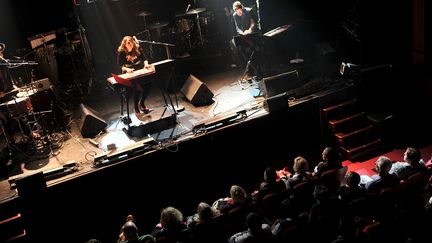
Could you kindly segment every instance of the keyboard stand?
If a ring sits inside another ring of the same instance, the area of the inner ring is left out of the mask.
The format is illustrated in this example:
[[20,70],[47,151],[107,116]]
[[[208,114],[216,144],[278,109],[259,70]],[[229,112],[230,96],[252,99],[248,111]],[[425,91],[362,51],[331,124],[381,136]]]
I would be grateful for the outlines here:
[[[120,118],[124,125],[129,126],[131,123],[131,121],[129,109],[129,92],[123,86],[120,91],[121,110],[121,116]],[[126,116],[125,116],[123,111],[124,109],[124,102],[126,105]]]

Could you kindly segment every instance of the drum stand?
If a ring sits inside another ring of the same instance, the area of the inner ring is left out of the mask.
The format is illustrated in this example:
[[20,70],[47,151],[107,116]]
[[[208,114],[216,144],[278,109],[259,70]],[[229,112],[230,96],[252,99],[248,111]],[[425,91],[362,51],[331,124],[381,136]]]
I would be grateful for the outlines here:
[[196,13],[196,17],[195,17],[197,24],[197,26],[199,38],[200,43],[199,41],[201,48],[204,44],[204,43],[202,35],[200,20],[199,13]]
[[10,154],[12,150],[11,149],[10,141],[9,140],[8,136],[6,132],[6,130],[3,124],[2,118],[0,118],[0,127],[3,132],[3,134],[5,138],[9,152]]
[[[29,132],[29,136],[26,136],[30,139],[34,149],[35,154],[46,154],[46,152],[52,153],[53,149],[52,151],[51,141],[49,141],[49,137],[45,134],[41,134],[42,128],[41,123],[40,125],[38,121],[41,117],[36,117],[36,115],[52,112],[52,110],[48,110],[50,111],[33,112],[30,114],[25,115],[21,121],[25,122],[28,128]],[[26,137],[22,128],[20,124],[20,128],[22,135],[22,136]],[[28,116],[33,116],[33,121],[28,120]],[[46,147],[48,143],[49,148],[46,148]],[[35,135],[38,134],[38,136]],[[25,141],[26,142],[29,140]]]

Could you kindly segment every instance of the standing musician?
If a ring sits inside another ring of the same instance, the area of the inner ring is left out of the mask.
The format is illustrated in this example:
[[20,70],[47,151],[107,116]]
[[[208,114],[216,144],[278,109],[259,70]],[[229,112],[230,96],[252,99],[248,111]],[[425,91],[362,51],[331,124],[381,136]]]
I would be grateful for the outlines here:
[[[139,69],[151,69],[152,67],[149,63],[147,58],[142,50],[140,50],[139,44],[135,41],[133,37],[129,36],[125,36],[122,40],[120,45],[118,48],[118,54],[117,61],[123,73],[131,73]],[[149,114],[152,110],[145,105],[145,100],[148,96],[150,92],[151,88],[151,82],[145,82],[143,78],[138,78],[132,81],[133,86],[134,106],[134,110],[136,114],[144,113],[145,114]]]

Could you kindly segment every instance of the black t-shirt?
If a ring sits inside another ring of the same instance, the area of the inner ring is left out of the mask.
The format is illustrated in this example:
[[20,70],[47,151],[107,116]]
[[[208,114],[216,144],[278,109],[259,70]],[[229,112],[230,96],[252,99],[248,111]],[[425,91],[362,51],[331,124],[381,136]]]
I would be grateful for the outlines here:
[[145,55],[141,52],[141,53],[137,55],[138,54],[131,52],[127,52],[123,51],[118,54],[118,65],[121,67],[126,66],[124,67],[130,68],[134,68],[135,70],[144,68],[144,62],[146,59]]
[[[252,19],[256,22],[251,8],[243,8],[243,12],[242,16],[238,16],[234,11],[233,16],[235,23],[237,31],[238,34],[239,32],[239,30],[244,31],[250,28],[251,24],[251,19]],[[256,25],[253,29],[254,32],[256,29]]]

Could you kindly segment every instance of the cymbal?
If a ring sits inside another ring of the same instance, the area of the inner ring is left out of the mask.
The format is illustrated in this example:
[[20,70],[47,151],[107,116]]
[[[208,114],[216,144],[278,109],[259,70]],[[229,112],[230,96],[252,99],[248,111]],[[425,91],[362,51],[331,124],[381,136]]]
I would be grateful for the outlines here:
[[186,12],[180,13],[178,13],[174,16],[177,17],[182,17],[188,15],[198,14],[202,12],[206,11],[206,8],[195,8],[197,9],[192,9]]
[[168,22],[158,22],[150,24],[146,27],[149,29],[155,29],[164,27],[168,25]]
[[152,15],[152,13],[148,11],[142,11],[138,13],[137,12],[136,16],[143,17],[147,16]]
[[207,9],[205,8],[195,8],[197,9],[192,9],[186,12],[186,14],[190,15],[191,14],[197,14],[205,11]]

